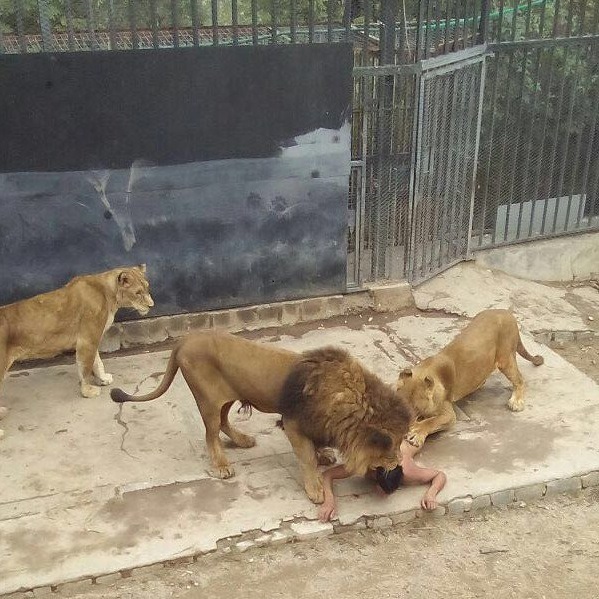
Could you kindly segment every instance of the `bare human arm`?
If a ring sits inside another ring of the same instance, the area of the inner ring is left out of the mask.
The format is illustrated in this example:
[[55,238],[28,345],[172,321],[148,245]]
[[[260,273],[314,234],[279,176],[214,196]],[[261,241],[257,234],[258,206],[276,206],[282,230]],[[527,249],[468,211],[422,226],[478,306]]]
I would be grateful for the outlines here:
[[333,490],[333,480],[342,479],[352,475],[346,470],[344,465],[338,465],[325,470],[323,474],[324,502],[320,505],[318,513],[319,520],[322,522],[327,522],[336,517],[336,501]]
[[424,510],[429,511],[436,509],[437,505],[436,495],[442,490],[446,483],[446,477],[445,473],[439,470],[431,468],[425,468],[417,465],[414,460],[414,455],[418,452],[419,448],[412,445],[405,441],[403,441],[401,446],[402,466],[405,484],[423,484],[430,483],[430,487],[421,499],[421,506]]

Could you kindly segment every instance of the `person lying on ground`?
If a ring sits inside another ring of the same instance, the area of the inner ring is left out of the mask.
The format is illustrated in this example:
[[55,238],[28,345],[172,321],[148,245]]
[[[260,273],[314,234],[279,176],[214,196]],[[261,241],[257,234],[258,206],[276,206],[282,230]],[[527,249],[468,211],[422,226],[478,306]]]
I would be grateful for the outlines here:
[[[369,472],[369,477],[377,482],[377,488],[381,493],[389,494],[396,490],[400,485],[417,485],[430,483],[430,487],[426,491],[420,502],[422,509],[429,511],[436,509],[437,505],[437,495],[443,488],[446,482],[446,476],[444,472],[433,468],[425,468],[418,465],[414,460],[414,456],[420,448],[415,447],[404,440],[400,448],[401,458],[400,465],[387,473],[382,468]],[[328,469],[323,474],[323,481],[325,498],[319,509],[318,514],[320,522],[327,522],[336,517],[337,513],[336,499],[333,490],[333,481],[345,478],[351,475],[341,463]]]

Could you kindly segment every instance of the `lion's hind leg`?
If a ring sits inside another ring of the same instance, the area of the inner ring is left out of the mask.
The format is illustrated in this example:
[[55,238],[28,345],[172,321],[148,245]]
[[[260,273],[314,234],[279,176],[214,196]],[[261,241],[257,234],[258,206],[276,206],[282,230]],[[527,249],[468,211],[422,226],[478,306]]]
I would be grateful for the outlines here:
[[517,365],[515,354],[516,353],[510,352],[503,362],[498,364],[499,369],[513,385],[513,391],[511,396],[508,401],[508,406],[511,411],[522,411],[524,408],[524,381]]
[[229,437],[236,446],[242,448],[248,448],[253,447],[257,444],[255,438],[243,433],[231,425],[228,418],[229,412],[234,402],[229,402],[222,407],[221,412],[220,427],[222,432]]
[[317,468],[318,464],[316,450],[313,442],[300,431],[295,421],[283,418],[283,427],[284,431],[287,436],[298,459],[303,480],[305,490],[310,500],[317,504],[323,503],[324,499],[324,492],[322,476]]

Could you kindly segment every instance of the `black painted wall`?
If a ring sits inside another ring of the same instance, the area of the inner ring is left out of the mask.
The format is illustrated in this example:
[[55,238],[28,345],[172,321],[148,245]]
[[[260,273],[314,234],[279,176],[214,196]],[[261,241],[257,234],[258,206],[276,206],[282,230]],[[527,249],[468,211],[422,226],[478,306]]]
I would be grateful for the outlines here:
[[349,124],[352,56],[351,45],[331,45],[217,48],[38,55],[0,56],[0,305],[63,285],[72,275],[146,261],[156,304],[155,315],[224,307],[339,292],[345,289],[347,200],[350,153]]

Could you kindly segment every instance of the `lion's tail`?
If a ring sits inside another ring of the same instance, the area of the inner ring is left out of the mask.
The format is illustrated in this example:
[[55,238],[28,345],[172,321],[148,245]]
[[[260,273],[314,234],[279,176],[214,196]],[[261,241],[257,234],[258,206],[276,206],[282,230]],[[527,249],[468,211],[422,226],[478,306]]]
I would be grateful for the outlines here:
[[527,360],[531,362],[536,366],[541,366],[544,362],[543,356],[537,355],[533,356],[527,351],[519,337],[518,339],[517,352],[520,356]]
[[136,396],[125,393],[121,388],[112,388],[110,394],[112,400],[117,403],[132,402],[143,402],[153,400],[164,394],[170,386],[179,368],[177,361],[177,349],[174,349],[171,354],[165,373],[158,387],[153,391],[145,395],[140,396]]

